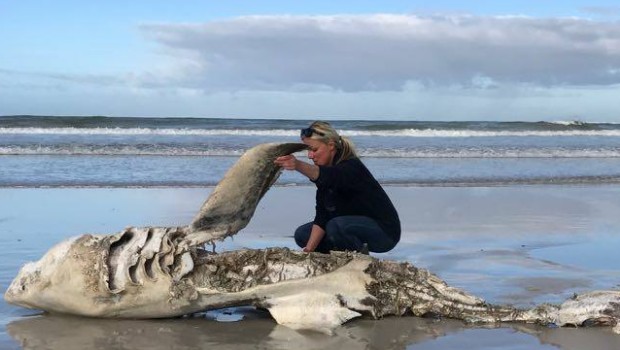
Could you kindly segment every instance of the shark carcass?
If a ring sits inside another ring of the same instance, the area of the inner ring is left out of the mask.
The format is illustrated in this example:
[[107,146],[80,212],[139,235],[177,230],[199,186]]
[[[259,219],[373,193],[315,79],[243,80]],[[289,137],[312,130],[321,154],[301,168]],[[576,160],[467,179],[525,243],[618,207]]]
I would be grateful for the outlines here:
[[235,234],[247,225],[253,215],[259,201],[277,178],[281,169],[273,163],[276,157],[304,150],[304,143],[260,144],[247,151],[227,173],[214,189],[190,225],[179,227],[130,227],[116,234],[104,235],[87,234],[71,238],[53,247],[38,261],[23,266],[4,295],[6,301],[15,305],[52,312],[104,318],[167,318],[227,307],[251,305],[268,310],[277,323],[296,329],[310,329],[329,331],[349,320],[362,316],[379,318],[390,315],[401,316],[407,315],[444,317],[484,323],[513,322],[579,326],[594,325],[612,326],[615,332],[620,332],[620,291],[596,291],[573,297],[560,305],[544,304],[531,309],[521,309],[504,305],[493,305],[460,289],[452,287],[430,272],[409,263],[383,260],[354,252],[306,253],[285,248],[249,249],[215,253],[203,247]]

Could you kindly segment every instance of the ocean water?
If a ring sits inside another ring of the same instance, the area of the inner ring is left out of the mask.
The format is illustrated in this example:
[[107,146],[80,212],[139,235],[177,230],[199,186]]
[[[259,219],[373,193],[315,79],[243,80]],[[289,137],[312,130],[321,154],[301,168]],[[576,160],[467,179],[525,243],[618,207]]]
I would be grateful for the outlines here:
[[[299,142],[299,129],[308,125],[310,120],[179,118],[52,117],[39,116],[0,116],[0,187],[185,187],[214,185],[245,150],[257,144],[267,142]],[[474,186],[526,184],[620,183],[620,124],[573,122],[453,122],[332,120],[332,125],[354,142],[362,158],[381,183],[426,186]],[[278,181],[279,185],[307,184],[307,180],[294,172],[285,172]]]

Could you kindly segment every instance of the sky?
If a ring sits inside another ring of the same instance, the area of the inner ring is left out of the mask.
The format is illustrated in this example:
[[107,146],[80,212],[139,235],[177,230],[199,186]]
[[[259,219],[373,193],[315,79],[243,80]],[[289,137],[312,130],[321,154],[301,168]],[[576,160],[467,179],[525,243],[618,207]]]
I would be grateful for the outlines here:
[[126,1],[0,0],[0,115],[103,115],[107,116],[323,119],[560,121],[620,122],[620,3],[616,0],[558,1],[551,0],[495,1],[418,1],[372,0],[254,1],[142,0]]

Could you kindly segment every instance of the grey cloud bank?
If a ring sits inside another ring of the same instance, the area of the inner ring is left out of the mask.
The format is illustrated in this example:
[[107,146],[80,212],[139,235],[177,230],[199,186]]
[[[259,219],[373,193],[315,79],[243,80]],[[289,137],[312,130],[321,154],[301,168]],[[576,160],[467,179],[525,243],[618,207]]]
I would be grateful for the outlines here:
[[157,45],[149,55],[133,63],[134,70],[112,74],[106,65],[85,74],[73,71],[19,71],[0,67],[0,114],[232,117],[257,118],[417,119],[422,120],[554,120],[620,121],[620,21],[596,21],[579,18],[541,18],[510,16],[439,15],[430,16],[377,14],[373,15],[299,16],[252,16],[200,23],[152,23],[139,26],[148,43]]
[[355,91],[401,90],[407,83],[413,81],[429,86],[470,86],[492,88],[499,84],[528,84],[547,87],[558,86],[606,86],[620,83],[620,22],[602,22],[571,18],[555,18],[452,16],[369,15],[365,16],[264,16],[242,17],[200,24],[150,24],[140,26],[146,36],[159,43],[168,53],[193,64],[194,70],[178,77],[176,82],[187,87],[209,90],[220,89],[254,89],[258,90],[301,89]]

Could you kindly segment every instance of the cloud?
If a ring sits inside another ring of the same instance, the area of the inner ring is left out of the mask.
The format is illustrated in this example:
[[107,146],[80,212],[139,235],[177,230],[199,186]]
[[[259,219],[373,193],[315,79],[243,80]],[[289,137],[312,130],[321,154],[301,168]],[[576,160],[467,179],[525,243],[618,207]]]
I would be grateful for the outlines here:
[[148,83],[150,87],[173,82],[181,86],[209,91],[245,89],[264,90],[330,90],[351,92],[360,91],[398,91],[412,81],[429,86],[494,87],[500,84],[525,84],[544,87],[563,86],[606,86],[620,83],[620,23],[595,21],[576,18],[540,18],[505,16],[431,16],[376,15],[300,16],[249,16],[197,24],[143,24],[141,28],[148,38],[160,44],[164,54],[183,62],[184,68],[179,70],[180,74]]
[[581,8],[581,11],[588,14],[591,14],[599,16],[619,16],[620,14],[620,7],[615,6],[617,7],[610,6],[606,7],[604,6],[587,6],[589,7],[585,7]]
[[[4,69],[0,68],[0,77],[5,76],[7,81],[14,79],[16,80],[12,83],[6,83],[7,86],[13,86],[19,84],[23,84],[29,88],[43,87],[53,85],[49,82],[54,82],[55,85],[59,82],[66,82],[80,84],[91,84],[105,86],[110,86],[122,84],[125,80],[124,78],[109,75],[93,74],[76,74],[41,72],[35,72],[14,70]],[[27,81],[29,80],[35,81],[34,83],[24,84],[23,81]]]

